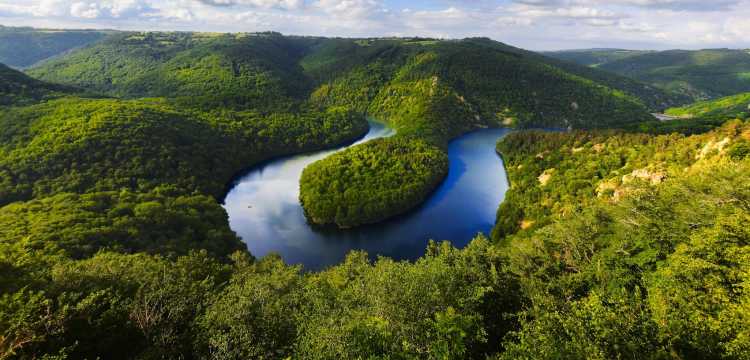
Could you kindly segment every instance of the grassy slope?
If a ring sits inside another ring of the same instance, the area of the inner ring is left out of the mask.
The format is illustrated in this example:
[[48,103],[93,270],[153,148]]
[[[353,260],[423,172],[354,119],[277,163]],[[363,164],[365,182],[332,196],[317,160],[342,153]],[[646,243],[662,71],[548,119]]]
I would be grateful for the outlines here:
[[106,37],[107,32],[80,30],[66,30],[38,29],[22,27],[5,27],[0,24],[0,63],[19,68],[28,67],[46,59],[63,54],[68,51],[94,43]]
[[734,119],[746,119],[750,118],[750,94],[744,93],[714,100],[702,101],[681,107],[667,109],[665,113],[680,118],[668,121],[655,121],[629,125],[623,128],[630,131],[665,134],[676,132],[686,134],[700,134],[722,126],[726,121]]

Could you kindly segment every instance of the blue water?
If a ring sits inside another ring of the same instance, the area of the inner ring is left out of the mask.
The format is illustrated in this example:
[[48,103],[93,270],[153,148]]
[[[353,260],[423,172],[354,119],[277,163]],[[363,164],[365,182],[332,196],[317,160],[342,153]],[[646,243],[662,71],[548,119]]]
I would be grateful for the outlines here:
[[[316,270],[339,263],[350,250],[365,250],[372,256],[382,255],[399,260],[404,259],[413,260],[423,255],[429,240],[450,240],[456,247],[463,247],[480,232],[488,233],[494,224],[496,211],[509,187],[501,158],[495,152],[496,141],[509,132],[504,129],[486,129],[467,134],[452,141],[449,145],[450,170],[446,179],[424,204],[409,212],[382,223],[348,230],[321,229],[308,225],[298,200],[300,175],[304,167],[339,150],[325,151],[282,158],[258,166],[239,179],[226,197],[224,206],[229,215],[230,226],[244,241],[253,255],[260,257],[277,252],[289,264],[304,264],[305,269]],[[393,135],[393,130],[372,121],[370,131],[360,142]]]

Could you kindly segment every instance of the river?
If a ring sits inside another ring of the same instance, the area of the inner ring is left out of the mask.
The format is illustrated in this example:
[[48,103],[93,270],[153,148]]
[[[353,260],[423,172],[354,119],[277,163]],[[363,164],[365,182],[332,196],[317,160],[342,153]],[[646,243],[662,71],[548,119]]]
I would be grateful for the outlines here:
[[[507,179],[502,161],[495,151],[495,144],[498,139],[508,133],[508,129],[485,129],[466,134],[453,140],[449,145],[450,170],[446,179],[424,204],[407,213],[381,223],[347,230],[321,229],[307,223],[298,199],[300,175],[306,166],[344,148],[285,157],[258,165],[239,178],[226,196],[224,206],[229,215],[230,226],[244,241],[253,255],[260,257],[277,252],[288,264],[302,264],[306,270],[318,270],[340,262],[350,250],[365,250],[373,257],[381,255],[400,260],[412,260],[422,256],[429,239],[450,240],[456,247],[463,247],[480,232],[488,233],[494,224],[496,210],[508,188]],[[370,122],[370,129],[366,136],[356,143],[393,135],[394,131],[377,122]]]

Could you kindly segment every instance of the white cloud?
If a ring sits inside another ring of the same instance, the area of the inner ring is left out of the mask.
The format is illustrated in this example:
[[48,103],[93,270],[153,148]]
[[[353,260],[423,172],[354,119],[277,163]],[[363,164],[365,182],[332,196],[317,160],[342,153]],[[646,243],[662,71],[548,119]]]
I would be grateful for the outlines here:
[[304,0],[199,0],[199,1],[208,5],[225,6],[243,5],[269,9],[275,8],[292,10],[301,8],[305,5]]
[[70,8],[70,12],[72,16],[82,18],[93,19],[99,17],[101,14],[97,4],[93,3],[77,2],[72,4]]
[[400,7],[387,0],[0,0],[0,24],[66,27],[93,27],[144,30],[257,31],[275,30],[285,33],[332,36],[387,36],[391,35],[449,37],[486,36],[530,49],[552,49],[578,47],[616,47],[645,48],[750,47],[750,0],[442,0],[428,3],[409,2]]

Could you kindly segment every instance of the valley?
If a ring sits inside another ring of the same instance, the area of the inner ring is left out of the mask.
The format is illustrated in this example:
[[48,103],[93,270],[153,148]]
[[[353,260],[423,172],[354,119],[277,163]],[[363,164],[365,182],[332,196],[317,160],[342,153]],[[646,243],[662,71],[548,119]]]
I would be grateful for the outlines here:
[[[604,49],[535,53],[486,38],[443,39],[410,37],[356,38],[282,35],[276,32],[232,33],[91,30],[77,31],[0,27],[0,78],[0,359],[619,359],[746,359],[750,353],[750,112],[750,99],[737,75],[745,59],[733,50],[679,51],[638,51]],[[20,42],[29,42],[28,52],[10,51]],[[651,114],[670,116],[664,122]]]

